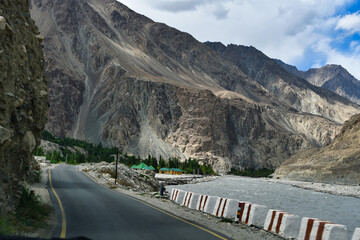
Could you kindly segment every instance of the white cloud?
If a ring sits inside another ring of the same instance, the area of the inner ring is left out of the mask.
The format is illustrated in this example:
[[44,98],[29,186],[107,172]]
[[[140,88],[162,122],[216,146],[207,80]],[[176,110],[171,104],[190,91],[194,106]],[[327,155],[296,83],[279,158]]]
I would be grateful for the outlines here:
[[347,31],[351,34],[358,33],[360,33],[360,12],[356,12],[356,13],[345,15],[344,17],[340,18],[335,29],[340,30],[340,29],[343,30]]
[[323,39],[317,43],[316,48],[319,51],[326,53],[327,59],[326,64],[340,64],[359,80],[360,78],[360,71],[359,73],[360,65],[359,43],[353,44],[353,46],[359,51],[356,51],[348,53],[344,53],[332,47],[331,46],[332,39],[330,38],[325,38]]
[[[219,41],[225,44],[231,43],[254,46],[272,58],[277,58],[291,64],[303,64],[308,61],[307,66],[318,65],[324,62],[332,61],[334,63],[349,66],[348,57],[355,60],[356,56],[343,55],[340,50],[332,49],[330,43],[340,36],[333,33],[340,29],[350,31],[346,27],[352,26],[354,30],[356,24],[347,23],[346,16],[342,18],[335,15],[338,9],[345,6],[357,0],[278,0],[274,1],[264,0],[170,0],[149,1],[145,0],[119,0],[134,10],[151,18],[156,21],[163,22],[182,31],[188,32],[200,41]],[[318,43],[325,40],[329,42],[326,49],[318,47]],[[352,67],[352,73],[360,78],[360,68],[356,69]],[[309,59],[309,51],[311,56],[315,59]],[[356,12],[356,18],[360,17]],[[360,31],[360,24],[358,25]]]

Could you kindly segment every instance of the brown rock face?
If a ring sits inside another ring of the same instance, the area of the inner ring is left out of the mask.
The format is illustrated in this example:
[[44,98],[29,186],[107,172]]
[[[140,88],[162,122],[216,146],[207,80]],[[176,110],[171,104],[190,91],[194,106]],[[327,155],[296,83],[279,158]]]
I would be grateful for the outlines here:
[[61,0],[32,0],[31,13],[44,37],[44,45],[46,72],[50,82],[50,114],[47,129],[59,136],[70,136],[109,146],[119,145],[125,151],[145,157],[149,154],[166,158],[176,156],[182,158],[194,157],[202,161],[211,163],[220,172],[226,172],[231,166],[248,167],[274,167],[299,150],[328,143],[335,136],[339,126],[327,118],[297,111],[288,104],[280,100],[258,83],[245,74],[240,69],[204,44],[197,41],[190,35],[151,20],[134,12],[115,0],[85,0],[81,1]]
[[[349,91],[357,81],[357,86],[352,92],[360,96],[360,82],[349,78],[350,74],[346,75],[346,70],[339,66],[343,71],[339,73],[340,70],[335,70],[331,74],[327,65],[314,73],[315,69],[307,72],[293,71],[295,68],[287,67],[279,61],[272,59],[253,47],[249,47],[231,44],[226,46],[220,43],[213,43],[207,42],[206,44],[234,64],[282,101],[298,111],[324,117],[341,124],[352,116],[360,111],[360,107],[339,95],[347,97],[346,95],[341,94],[343,88],[335,89],[325,87],[336,82],[342,82],[345,76],[347,76],[346,81],[354,84],[350,87],[345,88]],[[322,79],[328,83],[317,84],[316,79]],[[339,79],[340,75],[343,78]]]
[[333,142],[327,146],[306,151],[301,152],[295,155],[276,170],[275,177],[279,177],[298,180],[321,182],[329,183],[360,184],[360,132],[360,114],[357,114],[345,122],[341,131],[335,138]]
[[21,193],[21,184],[27,174],[31,174],[32,160],[32,152],[36,145],[40,143],[40,136],[45,124],[48,106],[47,98],[48,94],[47,82],[44,77],[43,68],[43,59],[42,50],[40,44],[41,39],[37,39],[38,30],[30,16],[28,0],[1,0],[0,6],[0,114],[0,214],[8,211],[16,205]]

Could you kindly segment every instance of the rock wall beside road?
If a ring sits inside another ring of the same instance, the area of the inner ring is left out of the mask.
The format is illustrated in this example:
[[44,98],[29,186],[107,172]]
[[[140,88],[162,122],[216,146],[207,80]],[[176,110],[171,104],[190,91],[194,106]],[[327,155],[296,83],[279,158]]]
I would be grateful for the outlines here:
[[29,4],[28,0],[2,0],[0,3],[0,167],[0,214],[7,212],[15,206],[20,197],[22,184],[26,176],[31,176],[34,163],[32,153],[36,145],[40,145],[40,137],[46,121],[48,106],[47,96],[48,92],[47,82],[43,73],[43,55],[40,43],[42,40],[36,36],[40,33],[30,17]]

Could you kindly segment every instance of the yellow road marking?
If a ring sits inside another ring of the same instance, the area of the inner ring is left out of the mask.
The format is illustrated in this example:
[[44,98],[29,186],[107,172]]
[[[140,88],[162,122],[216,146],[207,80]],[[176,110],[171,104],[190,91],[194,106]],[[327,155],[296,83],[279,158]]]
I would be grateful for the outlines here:
[[[161,209],[147,203],[143,201],[128,195],[119,192],[115,192],[121,194],[126,197],[130,198],[145,205],[150,207],[161,212],[165,214],[181,221],[188,224],[200,229],[207,232],[216,237],[223,240],[227,240],[227,239],[213,232],[198,225],[190,222],[177,216],[167,212]],[[103,187],[114,192],[116,191],[114,191],[108,188],[107,188],[99,183],[92,177],[87,173],[85,172],[83,172],[84,174],[94,181],[94,182]]]
[[60,236],[61,239],[65,239],[66,235],[66,221],[65,212],[61,201],[58,195],[52,185],[51,174],[50,168],[49,170],[49,180],[50,186],[58,202],[59,207],[61,212],[62,218],[62,230]]

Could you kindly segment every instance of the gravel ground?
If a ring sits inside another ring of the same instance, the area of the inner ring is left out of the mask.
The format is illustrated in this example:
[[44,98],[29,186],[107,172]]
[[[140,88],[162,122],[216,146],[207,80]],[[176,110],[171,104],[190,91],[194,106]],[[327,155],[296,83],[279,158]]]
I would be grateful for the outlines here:
[[304,189],[311,190],[319,192],[327,193],[335,195],[348,196],[353,197],[360,198],[360,186],[340,185],[332,184],[318,183],[308,182],[296,181],[281,179],[261,179],[265,181],[290,185]]

